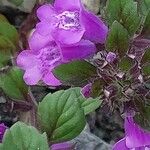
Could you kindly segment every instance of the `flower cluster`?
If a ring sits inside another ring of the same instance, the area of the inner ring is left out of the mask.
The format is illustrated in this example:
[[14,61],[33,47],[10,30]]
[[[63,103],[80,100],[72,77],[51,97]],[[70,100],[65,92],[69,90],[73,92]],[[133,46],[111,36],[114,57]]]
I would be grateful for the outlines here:
[[37,9],[37,15],[40,21],[36,26],[36,28],[29,40],[29,49],[22,51],[19,55],[17,59],[17,63],[19,67],[25,70],[24,78],[25,82],[29,85],[34,85],[38,83],[41,79],[45,84],[53,86],[57,86],[61,84],[59,80],[53,75],[52,70],[57,66],[64,63],[77,59],[83,59],[93,55],[96,51],[95,43],[104,43],[107,35],[108,29],[102,21],[96,16],[84,8],[80,0],[56,0],[53,6],[49,4],[44,5]]

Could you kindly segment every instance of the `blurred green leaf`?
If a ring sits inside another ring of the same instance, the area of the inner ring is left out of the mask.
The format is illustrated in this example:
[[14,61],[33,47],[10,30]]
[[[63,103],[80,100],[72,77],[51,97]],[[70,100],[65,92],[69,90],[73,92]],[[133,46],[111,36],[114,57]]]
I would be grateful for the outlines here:
[[8,22],[8,21],[4,15],[0,14],[0,22]]
[[16,46],[18,43],[18,37],[19,39],[18,33],[14,26],[9,24],[8,22],[4,22],[0,21],[0,35],[5,36],[5,38],[7,38]]
[[97,74],[96,67],[89,63],[83,60],[79,60],[81,61],[75,61],[65,64],[63,64],[55,68],[53,72],[60,81],[65,84],[70,85],[75,85],[80,86],[78,85],[86,84],[88,81],[89,80]]
[[0,35],[0,68],[5,66],[11,59],[12,52],[16,49],[14,45],[7,37]]
[[28,92],[28,88],[26,84],[24,83],[23,78],[23,72],[19,69],[15,67],[11,69],[6,73],[0,74],[0,89],[1,87],[3,91],[12,99],[17,101],[18,100],[25,100],[27,97]]
[[142,66],[144,63],[150,62],[150,49],[146,49],[141,61]]
[[138,4],[139,10],[140,10],[142,15],[146,16],[148,12],[150,9],[150,0],[140,0],[138,1],[139,5]]
[[46,134],[40,134],[35,128],[31,126],[27,126],[26,124],[20,122],[16,122],[11,128],[7,130],[4,136],[3,142],[1,148],[2,146],[2,150],[49,150],[49,146],[47,140]]
[[147,14],[145,19],[143,28],[141,34],[143,35],[141,36],[148,37],[146,36],[150,37],[150,9]]
[[8,1],[17,6],[19,6],[25,1],[23,0],[8,0]]
[[58,143],[56,142],[66,141],[70,140],[74,138],[78,135],[79,135],[82,130],[84,129],[85,125],[85,120],[84,111],[80,104],[78,100],[78,97],[75,90],[74,89],[71,89],[67,90],[63,90],[56,92],[53,94],[48,94],[39,105],[38,111],[39,113],[40,122],[42,126],[42,130],[46,132],[50,141],[53,143],[53,142]]
[[107,50],[112,51],[118,51],[118,52],[120,56],[125,56],[123,55],[127,52],[129,45],[129,38],[127,30],[117,21],[114,21],[114,22],[111,27],[110,32],[109,32],[107,40],[106,45]]
[[11,49],[11,51],[15,50],[15,45],[6,37],[2,35],[0,35],[0,51],[4,49],[7,50],[7,48],[9,52]]
[[143,76],[144,75],[148,75],[149,77],[150,73],[150,64],[148,63],[149,64],[144,64],[142,67]]
[[121,9],[121,4],[120,0],[107,0],[106,7],[106,18],[109,25],[110,27],[112,25],[115,20],[120,21],[120,15],[121,11],[122,7]]
[[117,21],[125,27],[130,35],[132,36],[137,30],[139,26],[140,22],[140,20],[137,10],[137,3],[132,0],[108,0],[106,6],[106,18],[107,20],[109,25],[111,26],[115,20]]
[[130,35],[132,36],[137,30],[140,24],[140,19],[139,15],[137,11],[137,3],[133,1],[132,1],[128,3],[127,2],[123,9],[122,13],[122,17],[121,18],[124,26],[127,30]]
[[106,18],[108,22],[109,25],[111,26],[114,21],[117,20],[119,22],[121,21],[122,13],[122,11],[126,4],[133,2],[133,0],[107,0],[106,5]]

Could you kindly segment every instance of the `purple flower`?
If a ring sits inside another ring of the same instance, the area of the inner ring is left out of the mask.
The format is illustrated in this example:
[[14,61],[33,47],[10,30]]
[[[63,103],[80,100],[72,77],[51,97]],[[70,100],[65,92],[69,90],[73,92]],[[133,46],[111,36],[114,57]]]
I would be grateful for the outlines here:
[[134,122],[133,117],[130,116],[125,119],[125,132],[126,136],[114,145],[113,150],[150,150],[150,132],[146,131],[143,129],[138,125]]
[[0,143],[1,143],[5,132],[8,127],[6,126],[2,123],[1,125],[0,123]]
[[57,66],[65,62],[72,61],[70,60],[85,58],[93,54],[94,54],[95,50],[96,50],[95,45],[91,42],[86,40],[82,40],[78,43],[71,45],[60,45],[53,41],[54,40],[50,37],[48,41],[46,37],[42,36],[35,31],[29,40],[29,44],[30,48],[29,50],[25,50],[20,53],[17,58],[17,62],[18,66],[24,70],[25,70],[24,79],[27,85],[33,85],[37,84],[39,80],[41,80],[48,85],[57,86],[61,84],[59,80],[55,78],[52,72],[53,69]]
[[90,12],[86,10],[85,9],[81,3],[80,0],[55,0],[54,6],[47,4],[40,7],[37,11],[37,15],[41,22],[37,24],[36,29],[37,27],[37,30],[40,34],[48,37],[48,35],[52,35],[55,41],[56,41],[63,44],[71,44],[79,42],[82,38],[97,43],[103,43],[105,42],[108,30],[107,26],[96,16]]
[[64,143],[53,144],[51,147],[52,150],[73,150],[73,145],[67,142],[62,142]]
[[51,71],[56,66],[60,64],[61,60],[61,55],[59,51],[58,52],[58,48],[55,43],[50,43],[50,45],[43,48],[40,51],[36,52],[31,50],[27,50],[23,51],[19,54],[17,59],[17,63],[19,67],[25,70],[24,78],[25,82],[29,85],[34,85],[38,83],[38,81],[42,79],[44,82],[45,83],[48,85],[56,86],[61,84],[54,76]]
[[116,58],[116,54],[112,52],[109,52],[106,57],[106,61],[110,63],[113,62]]
[[89,98],[91,94],[92,84],[90,83],[88,84],[81,89],[81,91],[82,95],[86,98]]

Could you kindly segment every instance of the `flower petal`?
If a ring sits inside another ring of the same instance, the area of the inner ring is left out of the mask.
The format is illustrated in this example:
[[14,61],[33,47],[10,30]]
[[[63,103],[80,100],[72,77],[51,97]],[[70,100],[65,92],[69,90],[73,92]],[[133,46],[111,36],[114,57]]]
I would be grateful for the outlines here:
[[[47,36],[51,34],[53,28],[50,23],[46,22],[47,21],[43,21],[39,23],[36,25],[36,28],[37,32],[43,36]],[[51,39],[51,36],[50,37]]]
[[90,83],[86,85],[81,89],[81,93],[85,98],[89,98],[91,96],[92,84],[93,83]]
[[52,72],[49,72],[49,73],[45,75],[42,79],[45,84],[53,86],[57,86],[61,85],[61,82],[54,76]]
[[0,123],[0,144],[2,142],[4,134],[5,134],[5,131],[9,128],[2,123],[1,125]]
[[34,54],[31,50],[26,50],[24,51],[23,51],[18,55],[17,60],[17,65],[24,70],[29,69],[30,69],[36,65],[37,65],[37,60]]
[[72,44],[76,43],[80,41],[85,31],[83,28],[82,28],[78,30],[73,31],[71,30],[65,30],[56,28],[52,33],[53,38],[59,42],[63,44]]
[[113,150],[130,150],[130,149],[126,147],[126,142],[124,137],[123,139],[122,139],[116,143],[113,147]]
[[94,43],[91,42],[86,40],[84,40],[80,41],[80,42],[73,45],[67,46],[65,45],[61,46],[63,58],[64,61],[68,61],[77,59],[81,59],[86,58],[92,55],[96,52],[96,48],[94,44]]
[[103,43],[105,42],[108,31],[108,29],[106,25],[95,15],[87,11],[83,8],[81,11],[81,22],[82,22],[84,26],[86,31],[84,35],[84,38],[88,40],[92,41],[96,43]]
[[127,147],[132,148],[147,146],[149,146],[150,144],[150,132],[146,131],[140,127],[140,126],[135,123],[132,117],[127,117],[125,120],[125,125],[126,139],[126,143]]
[[45,5],[44,5],[38,8],[37,11],[37,15],[40,20],[41,21],[45,21],[43,20],[47,21],[51,21],[51,20],[54,14],[55,16],[56,13],[52,5],[48,4],[47,4]]
[[54,8],[59,11],[72,10],[70,11],[74,10],[78,10],[77,9],[79,10],[81,6],[81,4],[80,0],[55,0],[54,7]]
[[48,36],[43,36],[36,31],[34,31],[34,32],[31,37],[30,36],[29,43],[30,49],[35,51],[39,50],[45,46],[51,41],[52,41],[52,38],[50,34],[46,35]]
[[32,67],[34,68],[28,69],[26,70],[23,79],[24,77],[24,82],[25,80],[26,84],[30,85],[34,85],[37,84],[40,79],[41,79],[42,75],[40,71],[37,66]]

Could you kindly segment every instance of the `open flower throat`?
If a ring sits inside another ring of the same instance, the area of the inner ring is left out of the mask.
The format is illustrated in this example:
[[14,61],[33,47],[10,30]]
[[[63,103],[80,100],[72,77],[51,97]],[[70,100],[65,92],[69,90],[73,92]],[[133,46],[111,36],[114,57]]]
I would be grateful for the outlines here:
[[78,30],[81,26],[80,27],[79,16],[79,12],[75,11],[64,11],[64,12],[56,16],[57,20],[56,26],[61,29],[67,30],[74,29],[72,30],[76,29]]
[[49,68],[53,68],[55,66],[59,65],[61,61],[61,55],[57,45],[53,44],[53,45],[45,47],[46,48],[41,49],[39,54],[36,56],[38,60],[40,65],[39,64],[39,69],[43,72],[47,71]]

